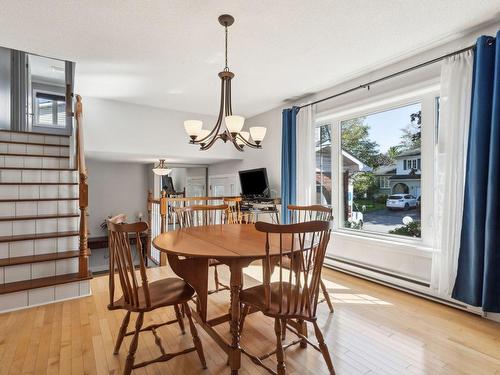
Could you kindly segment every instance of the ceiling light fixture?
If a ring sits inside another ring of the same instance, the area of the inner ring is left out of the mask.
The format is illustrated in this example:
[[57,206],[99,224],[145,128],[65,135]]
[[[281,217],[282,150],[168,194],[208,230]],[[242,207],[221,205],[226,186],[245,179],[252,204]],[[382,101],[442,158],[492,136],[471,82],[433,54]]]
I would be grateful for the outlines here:
[[159,159],[159,161],[158,165],[154,166],[154,167],[152,170],[154,174],[162,176],[171,173],[172,169],[167,168],[167,166],[165,162],[165,159]]
[[[223,71],[218,74],[221,80],[221,98],[219,112],[217,121],[212,130],[204,130],[202,121],[194,120],[188,120],[184,121],[184,127],[190,139],[189,143],[200,145],[200,150],[207,150],[215,143],[217,139],[221,139],[225,143],[228,141],[232,142],[236,149],[242,152],[245,145],[254,148],[262,148],[261,144],[266,134],[266,127],[251,127],[248,132],[242,130],[245,122],[245,118],[237,115],[233,115],[232,109],[231,90],[231,80],[235,74],[229,70],[228,65],[227,51],[228,39],[228,27],[234,23],[234,18],[230,15],[225,14],[218,17],[219,22],[225,29],[225,66]],[[225,123],[225,130],[220,132],[223,118]]]

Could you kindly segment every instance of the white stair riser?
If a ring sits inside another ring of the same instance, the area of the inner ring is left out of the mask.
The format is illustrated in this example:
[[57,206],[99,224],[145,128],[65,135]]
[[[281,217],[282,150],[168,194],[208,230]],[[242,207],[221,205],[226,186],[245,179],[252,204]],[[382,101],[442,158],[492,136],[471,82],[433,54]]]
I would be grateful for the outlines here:
[[28,168],[70,168],[69,158],[62,158],[42,157],[20,156],[0,155],[0,167]]
[[4,170],[0,169],[0,182],[17,183],[42,183],[46,182],[55,183],[67,183],[78,182],[78,175],[76,171],[61,171],[39,170]]
[[78,258],[68,258],[70,259],[65,259],[27,264],[23,264],[10,266],[0,267],[0,277],[3,273],[3,279],[0,279],[0,283],[9,283],[30,280],[74,273],[78,273],[78,265],[79,263]]
[[37,255],[77,250],[79,249],[79,236],[71,236],[69,237],[64,237],[32,240],[8,242],[6,243],[0,243],[0,259],[11,258],[16,257]]
[[48,199],[65,198],[74,198],[78,197],[78,185],[0,185],[0,199],[40,199],[44,198]]
[[0,153],[17,154],[47,155],[58,156],[69,156],[69,147],[64,146],[52,145],[38,145],[24,144],[8,143],[0,141]]
[[6,131],[0,131],[0,141],[2,140],[7,141],[24,142],[39,143],[55,145],[69,145],[69,138],[60,136],[52,135],[44,135],[25,133],[17,133]]
[[79,228],[79,217],[71,217],[69,218],[61,218],[39,219],[8,221],[0,221],[0,236],[13,236],[20,235],[39,234],[56,232],[77,231]]
[[90,293],[90,283],[89,279],[84,281],[76,282],[41,288],[31,290],[0,295],[0,312],[18,309],[36,305],[54,302],[60,300],[89,295]]
[[34,215],[44,215],[67,214],[79,213],[78,200],[62,200],[58,201],[54,200],[55,201],[38,201],[16,202],[0,202],[0,216],[5,217],[12,217]]

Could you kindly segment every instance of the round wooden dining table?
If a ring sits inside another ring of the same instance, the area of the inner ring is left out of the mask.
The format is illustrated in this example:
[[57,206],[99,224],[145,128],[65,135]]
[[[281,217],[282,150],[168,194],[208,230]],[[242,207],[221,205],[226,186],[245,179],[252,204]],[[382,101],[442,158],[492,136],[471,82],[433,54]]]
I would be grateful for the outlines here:
[[[197,291],[197,308],[193,315],[202,328],[209,334],[228,355],[228,362],[231,369],[231,374],[237,374],[241,365],[240,330],[240,303],[239,294],[243,284],[243,269],[253,262],[266,256],[266,233],[257,231],[254,224],[220,224],[218,225],[183,228],[160,234],[153,240],[153,244],[156,249],[167,254],[169,264],[175,273],[191,285]],[[208,269],[209,259],[215,259],[228,266],[230,271],[230,313],[211,319],[207,319],[208,283]],[[226,321],[230,323],[231,343],[227,343],[217,332],[213,327]],[[279,258],[280,252],[279,235],[269,235],[269,253]],[[283,248],[291,248],[284,244]],[[281,254],[286,254],[285,249]]]

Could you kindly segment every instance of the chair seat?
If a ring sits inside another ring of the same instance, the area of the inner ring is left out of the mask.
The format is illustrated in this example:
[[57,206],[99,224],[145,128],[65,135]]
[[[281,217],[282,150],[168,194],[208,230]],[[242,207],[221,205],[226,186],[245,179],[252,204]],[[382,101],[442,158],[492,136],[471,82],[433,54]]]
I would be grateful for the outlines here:
[[192,298],[195,292],[191,286],[183,280],[178,278],[167,278],[149,283],[149,289],[151,301],[151,306],[147,307],[142,286],[138,288],[139,302],[139,307],[133,307],[127,304],[123,296],[113,304],[113,308],[121,308],[136,312],[150,311],[160,307],[182,304]]
[[267,309],[265,301],[265,285],[260,285],[246,289],[240,292],[240,302],[253,306],[266,315],[273,317],[285,315],[290,318],[301,318],[308,319],[309,313],[307,310],[301,311],[295,309],[296,303],[302,299],[302,290],[301,288],[295,297],[294,288],[293,283],[291,289],[292,290],[289,310],[287,310],[288,306],[288,294],[287,292],[290,284],[286,282],[282,282],[283,292],[283,298],[279,301],[279,294],[280,282],[270,283],[271,299],[271,305]]

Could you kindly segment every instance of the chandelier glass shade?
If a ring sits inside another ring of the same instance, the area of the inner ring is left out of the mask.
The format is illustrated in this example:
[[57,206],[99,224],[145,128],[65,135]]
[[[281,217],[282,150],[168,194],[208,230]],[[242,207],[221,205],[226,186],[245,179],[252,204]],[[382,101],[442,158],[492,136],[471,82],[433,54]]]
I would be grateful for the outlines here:
[[167,167],[167,166],[164,159],[160,159],[159,162],[152,170],[154,174],[159,175],[161,176],[170,174],[172,171],[172,169],[168,168]]
[[[237,150],[243,151],[244,146],[255,148],[262,148],[261,144],[266,134],[266,128],[259,126],[249,128],[249,131],[243,131],[245,120],[244,116],[233,115],[231,95],[231,81],[235,74],[229,70],[227,62],[228,27],[234,23],[234,18],[226,14],[219,17],[219,22],[225,29],[225,68],[218,75],[221,80],[221,94],[219,112],[217,120],[212,130],[203,129],[203,125],[202,121],[196,120],[188,120],[184,121],[185,130],[190,139],[189,143],[199,145],[201,150],[208,150],[219,138],[225,143],[229,141],[234,145]],[[225,129],[222,128],[223,121]]]

